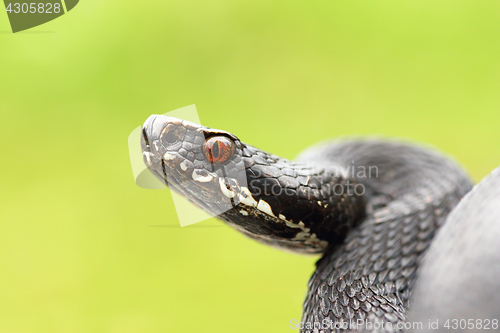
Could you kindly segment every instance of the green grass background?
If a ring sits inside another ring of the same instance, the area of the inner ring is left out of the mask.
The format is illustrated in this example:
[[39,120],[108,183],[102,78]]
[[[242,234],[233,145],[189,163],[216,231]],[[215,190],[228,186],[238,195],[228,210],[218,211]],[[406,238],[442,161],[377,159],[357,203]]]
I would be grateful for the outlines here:
[[[496,0],[402,0],[294,1],[276,0],[148,1],[83,1],[67,15],[27,32],[11,35],[6,13],[0,13],[0,333],[137,332],[288,332],[290,319],[299,319],[307,282],[317,258],[285,253],[253,242],[227,227],[185,228],[152,227],[159,224],[177,225],[176,215],[168,191],[141,189],[135,185],[129,162],[127,136],[152,113],[162,113],[195,103],[203,124],[233,132],[245,142],[288,158],[321,139],[348,135],[379,134],[402,137],[431,144],[458,158],[477,182],[500,163],[500,3]],[[213,219],[199,225],[222,224]]]

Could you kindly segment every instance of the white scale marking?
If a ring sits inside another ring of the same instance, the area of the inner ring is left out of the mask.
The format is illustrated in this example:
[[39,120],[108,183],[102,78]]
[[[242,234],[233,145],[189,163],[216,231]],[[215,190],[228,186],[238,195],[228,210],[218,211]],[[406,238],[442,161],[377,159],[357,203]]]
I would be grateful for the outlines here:
[[199,172],[201,170],[197,169],[193,171],[192,176],[193,180],[199,182],[208,182],[212,180],[214,178],[209,173],[205,171],[207,174],[206,176],[200,175]]
[[272,211],[272,210],[269,204],[263,200],[261,199],[258,204],[256,208],[261,211],[265,213],[274,217],[276,217]]
[[242,186],[240,190],[242,194],[238,193],[238,201],[248,206],[256,207],[258,206],[258,202],[254,199],[248,188]]
[[[237,197],[242,204],[249,206],[254,207],[263,212],[276,218],[269,204],[263,200],[256,201],[251,194],[247,187],[240,187],[240,193],[235,193],[234,191],[227,188],[225,182],[221,179],[219,179],[219,183],[222,193],[229,198]],[[302,230],[293,238],[290,240],[295,241],[304,241],[305,244],[312,245],[322,248],[326,248],[329,242],[318,239],[315,233],[311,234],[310,232],[310,228],[306,228],[304,223],[301,220],[297,225],[287,219],[283,214],[279,214],[278,218],[284,221],[287,226],[291,228],[297,228]],[[248,212],[243,209],[238,212],[244,216],[248,216]],[[318,204],[322,205],[319,201]]]
[[148,167],[149,166],[151,165],[151,161],[150,154],[147,152],[143,152],[143,156],[145,156]]
[[328,242],[323,240],[318,239],[315,233],[313,233],[305,242],[305,244],[310,244],[322,247],[322,248],[326,248],[328,246]]
[[[311,236],[309,232],[310,229],[309,228],[305,228],[304,230],[296,234],[296,236],[291,240],[306,240]],[[307,244],[307,241],[306,242]]]
[[171,154],[170,155],[167,151],[167,153],[165,153],[163,158],[165,159],[163,160],[170,160],[175,159],[175,155]]
[[219,183],[222,194],[229,198],[234,198],[235,194],[235,193],[227,188],[225,182],[222,180],[224,179],[219,178]]

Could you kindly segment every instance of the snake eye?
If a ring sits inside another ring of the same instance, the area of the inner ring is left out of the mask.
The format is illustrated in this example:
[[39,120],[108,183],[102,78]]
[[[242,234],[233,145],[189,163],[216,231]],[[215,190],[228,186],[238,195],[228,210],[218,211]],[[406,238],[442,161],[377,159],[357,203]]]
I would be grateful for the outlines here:
[[218,164],[222,164],[226,162],[234,155],[235,149],[235,145],[233,141],[228,138],[224,136],[216,136],[210,138],[204,143],[203,148],[203,153],[206,159],[213,163]]

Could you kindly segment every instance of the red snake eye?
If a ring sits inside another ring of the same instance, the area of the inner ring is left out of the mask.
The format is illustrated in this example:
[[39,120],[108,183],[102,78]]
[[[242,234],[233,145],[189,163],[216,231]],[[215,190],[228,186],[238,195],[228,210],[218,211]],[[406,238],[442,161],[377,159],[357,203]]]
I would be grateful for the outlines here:
[[228,138],[224,136],[217,136],[209,138],[204,144],[203,147],[203,153],[206,159],[212,163],[218,164],[222,164],[228,162],[234,154],[235,150],[235,145],[233,141]]

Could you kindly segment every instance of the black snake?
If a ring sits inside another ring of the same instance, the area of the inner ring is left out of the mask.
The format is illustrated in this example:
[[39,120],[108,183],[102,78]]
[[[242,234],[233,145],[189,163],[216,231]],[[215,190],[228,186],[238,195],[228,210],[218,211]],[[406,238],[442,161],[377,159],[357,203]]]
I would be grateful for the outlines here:
[[[306,253],[324,253],[309,283],[301,325],[303,332],[363,331],[386,332],[407,330],[409,300],[420,262],[438,228],[443,225],[449,213],[473,186],[465,171],[453,160],[429,148],[403,142],[373,138],[337,140],[320,144],[305,151],[293,162],[265,152],[242,142],[231,133],[202,126],[175,118],[153,115],[143,125],[142,146],[144,160],[149,169],[168,186],[211,214],[219,218],[246,235],[268,245]],[[423,304],[427,301],[425,297],[416,304]]]

